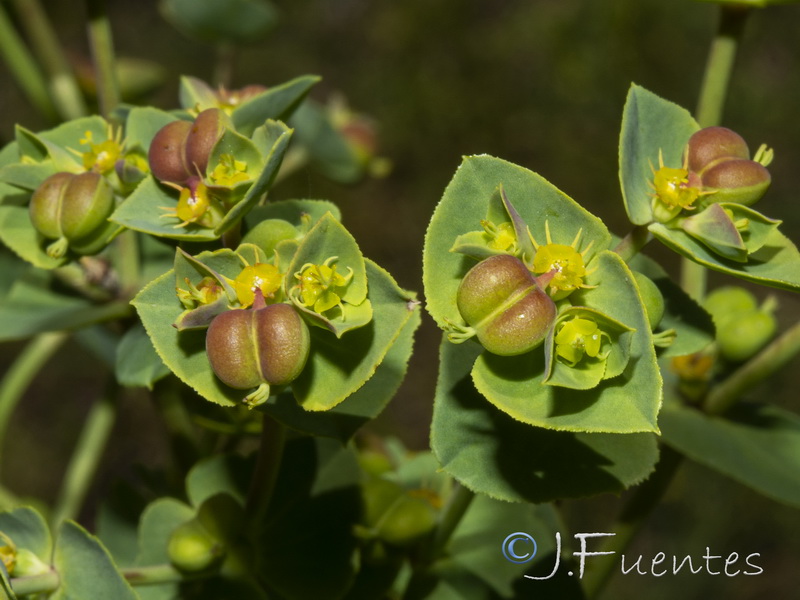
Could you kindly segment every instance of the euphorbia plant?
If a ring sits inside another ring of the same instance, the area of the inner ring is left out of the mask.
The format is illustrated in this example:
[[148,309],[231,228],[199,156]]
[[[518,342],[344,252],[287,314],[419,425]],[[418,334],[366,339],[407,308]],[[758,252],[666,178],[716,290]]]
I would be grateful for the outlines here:
[[[800,331],[794,323],[776,340],[775,300],[758,301],[751,291],[728,285],[705,295],[705,267],[757,284],[800,290],[800,254],[775,219],[753,208],[770,187],[772,151],[763,145],[752,154],[747,140],[718,122],[727,77],[708,79],[698,116],[634,84],[624,105],[619,146],[621,197],[632,228],[624,237],[534,171],[488,155],[465,157],[430,219],[423,254],[424,307],[442,331],[429,452],[410,452],[396,439],[358,431],[384,409],[405,377],[422,303],[365,254],[346,225],[347,211],[329,201],[288,196],[280,183],[302,166],[347,183],[385,172],[369,122],[334,99],[326,108],[306,97],[320,78],[306,75],[278,85],[216,86],[187,75],[179,81],[179,106],[170,110],[118,104],[109,34],[101,3],[88,2],[103,116],[82,114],[80,103],[67,103],[62,124],[36,133],[21,125],[0,155],[0,238],[10,251],[0,255],[9,272],[25,273],[0,298],[0,307],[26,316],[3,324],[2,339],[32,339],[0,386],[0,415],[8,415],[29,379],[69,334],[112,362],[113,382],[91,411],[53,507],[9,501],[0,515],[0,585],[7,597],[98,598],[513,598],[537,593],[520,588],[524,575],[541,575],[567,535],[558,507],[566,499],[635,490],[605,549],[621,552],[686,455],[786,503],[797,505],[798,481],[783,475],[797,465],[798,417],[777,407],[736,403],[750,385],[774,372],[800,349]],[[93,535],[77,520],[115,418],[119,387],[148,387],[174,449],[173,468],[138,479],[125,507],[109,499],[98,504]],[[220,80],[229,72],[232,43],[266,34],[276,16],[269,2],[164,2],[164,13],[188,36],[218,45]],[[572,576],[554,579],[547,594],[585,598],[598,594],[614,567],[609,557]],[[679,287],[644,248],[655,239],[684,257]],[[536,549],[527,561],[502,545],[513,530],[535,533]],[[772,453],[774,465],[753,464],[733,456],[751,448]],[[746,11],[725,5],[722,38]],[[712,57],[710,75],[730,68]]]

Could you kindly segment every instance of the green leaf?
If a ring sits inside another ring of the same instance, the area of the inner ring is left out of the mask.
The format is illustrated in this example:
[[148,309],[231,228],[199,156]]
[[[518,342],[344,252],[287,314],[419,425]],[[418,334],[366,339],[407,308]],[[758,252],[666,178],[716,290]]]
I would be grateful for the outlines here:
[[178,192],[165,186],[159,185],[151,175],[147,175],[128,198],[118,206],[109,219],[114,222],[134,230],[161,237],[187,241],[211,241],[220,237],[213,230],[193,224],[180,228],[175,227],[179,222],[176,217],[167,217],[168,213],[164,208],[176,208],[178,197]]
[[62,295],[49,289],[51,275],[46,272],[32,269],[24,276],[16,281],[8,294],[0,303],[0,341],[26,338],[39,332],[75,329],[124,315],[126,311],[126,303],[119,301],[103,304],[94,304],[85,299]]
[[302,408],[290,393],[272,397],[260,408],[293,429],[314,435],[336,438],[343,442],[348,441],[362,425],[378,416],[398,390],[406,372],[413,345],[414,333],[422,320],[418,306],[411,311],[397,338],[374,373],[363,386],[329,410],[321,412],[310,412]]
[[60,526],[56,540],[54,555],[54,565],[59,574],[60,586],[51,597],[54,600],[80,600],[88,598],[113,598],[117,600],[138,600],[138,596],[117,569],[109,553],[99,541],[79,525],[71,521],[65,521]]
[[794,244],[780,232],[774,229],[770,231],[761,249],[749,256],[745,264],[725,259],[712,251],[683,231],[670,229],[659,223],[651,223],[649,229],[653,235],[666,245],[683,256],[703,266],[755,283],[795,291],[800,290],[800,254]]
[[500,185],[537,240],[545,243],[545,222],[549,227],[553,242],[568,244],[574,239],[579,229],[583,229],[583,239],[586,244],[593,242],[593,251],[598,252],[608,246],[611,237],[603,223],[537,174],[511,163],[489,156],[473,156],[465,158],[446,190],[434,213],[426,234],[423,258],[423,280],[426,298],[426,307],[439,326],[445,328],[447,320],[458,323],[461,319],[456,304],[456,296],[461,280],[474,263],[472,259],[450,251],[459,236],[481,229],[481,220],[485,219],[492,199]]
[[[286,289],[295,305],[309,318],[310,322],[329,329],[339,337],[349,331],[366,325],[372,317],[372,311],[368,306],[360,307],[367,297],[367,288],[368,282],[364,259],[354,237],[331,215],[324,215],[304,237],[286,273]],[[344,309],[332,309],[321,315],[304,306],[299,296],[299,292],[294,293],[290,292],[297,284],[296,274],[300,273],[306,264],[321,265],[334,256],[338,259],[330,265],[336,267],[338,273],[346,277],[351,270],[353,276],[341,295]]]
[[672,447],[697,462],[718,471],[771,498],[795,507],[800,507],[800,417],[778,407],[760,404],[740,403],[720,417],[707,416],[695,409],[674,402],[665,405],[660,421],[664,440]]
[[312,165],[324,175],[335,181],[343,183],[351,183],[357,181],[363,176],[364,168],[358,156],[341,133],[333,125],[324,107],[307,99],[294,113],[289,121],[290,126],[296,129],[298,141],[308,154]]
[[46,564],[50,563],[52,552],[52,538],[47,524],[42,516],[35,509],[28,507],[21,507],[0,513],[0,531],[7,536],[17,548],[23,548],[32,552],[42,561]]
[[303,100],[314,85],[320,81],[319,76],[306,75],[291,80],[283,84],[271,87],[266,91],[245,101],[234,109],[231,115],[235,128],[241,133],[248,136],[252,135],[255,129],[260,126],[268,119],[281,120],[286,120]]
[[146,154],[149,150],[150,145],[154,136],[161,128],[177,119],[175,115],[166,112],[152,107],[135,107],[130,110],[126,121],[125,140],[125,147],[127,151],[132,150],[137,147]]
[[19,163],[9,164],[3,167],[0,171],[0,180],[5,183],[32,192],[48,177],[60,171],[52,161],[48,160],[40,163]]
[[318,328],[311,328],[311,351],[307,365],[292,387],[297,402],[307,411],[325,411],[337,406],[359,389],[372,377],[409,320],[417,313],[414,295],[401,289],[386,271],[367,259],[366,264],[366,275],[369,282],[368,299],[372,305],[373,317],[368,325],[348,332],[341,338],[335,337],[331,332]]
[[659,352],[660,359],[691,354],[702,350],[715,340],[715,328],[710,315],[675,283],[670,279],[666,272],[658,263],[640,253],[630,263],[631,267],[649,277],[656,285],[664,298],[665,306],[664,315],[657,329],[661,331],[673,329],[677,335],[669,347]]
[[275,140],[270,151],[264,158],[264,166],[258,178],[249,189],[242,200],[235,204],[216,227],[214,231],[218,234],[225,232],[239,222],[250,209],[254,207],[271,186],[279,169],[292,135],[292,130],[288,129],[282,122],[267,122],[271,134],[271,138]]
[[620,179],[624,204],[631,222],[638,225],[647,224],[653,220],[651,205],[653,189],[649,185],[653,178],[653,169],[659,168],[659,152],[662,152],[665,166],[678,167],[682,166],[682,154],[690,136],[700,128],[687,110],[634,84],[629,91],[623,113],[619,150]]
[[168,21],[189,37],[216,44],[222,43],[241,44],[262,40],[277,23],[278,13],[274,5],[266,0],[206,0],[199,2],[192,0],[162,0],[160,6],[162,13]]
[[[567,497],[579,497],[608,492],[618,492],[645,479],[652,471],[658,458],[656,439],[651,433],[629,434],[577,433],[553,431],[521,423],[493,406],[475,390],[469,377],[470,369],[481,349],[479,345],[469,342],[455,346],[443,340],[440,352],[440,368],[436,391],[431,437],[431,446],[444,470],[473,491],[506,501],[539,503]],[[557,406],[563,414],[576,410],[570,403]]]
[[190,471],[186,479],[186,490],[189,500],[193,506],[198,507],[208,499],[220,493],[225,493],[232,497],[244,507],[245,499],[253,469],[252,461],[238,455],[217,454],[206,458],[197,463]]
[[145,387],[151,391],[154,383],[165,376],[170,372],[155,351],[152,344],[143,327],[137,323],[123,335],[117,348],[115,368],[115,374],[118,382],[122,385],[128,387]]
[[634,330],[629,359],[621,375],[603,381],[594,389],[582,390],[542,385],[545,375],[545,354],[541,347],[523,355],[506,357],[485,352],[476,360],[472,375],[476,387],[489,401],[512,417],[525,423],[557,430],[619,433],[658,432],[656,419],[661,402],[662,382],[656,359],[649,325],[636,284],[628,268],[617,254],[604,250],[597,258],[597,270],[586,278],[586,283],[597,287],[578,290],[569,297],[575,305],[593,308]]
[[70,259],[67,254],[58,260],[47,255],[44,248],[43,238],[32,225],[27,205],[28,195],[23,198],[16,197],[15,201],[23,200],[26,205],[16,205],[9,202],[0,205],[0,240],[17,255],[24,260],[41,269],[53,269],[64,264]]
[[[501,502],[484,495],[476,495],[454,533],[448,546],[449,560],[478,577],[504,598],[513,598],[513,587],[531,567],[543,562],[556,550],[555,533],[559,530],[558,513],[550,504],[536,505]],[[503,559],[501,552],[502,542],[506,536],[515,532],[526,532],[533,536],[537,545],[537,552],[532,562],[516,564]],[[549,571],[553,563],[548,560]]]
[[361,474],[353,451],[330,439],[297,438],[287,443],[274,493],[266,520],[267,526],[258,538],[258,563],[254,571],[284,600],[307,600],[313,598],[341,598],[352,584],[355,576],[355,555],[357,543],[352,530],[360,517],[361,492],[358,483]]
[[118,480],[112,485],[110,493],[106,493],[98,508],[95,520],[96,535],[111,554],[116,564],[121,567],[127,567],[135,564],[138,552],[138,533],[140,518],[147,504],[142,492],[131,483],[123,480]]

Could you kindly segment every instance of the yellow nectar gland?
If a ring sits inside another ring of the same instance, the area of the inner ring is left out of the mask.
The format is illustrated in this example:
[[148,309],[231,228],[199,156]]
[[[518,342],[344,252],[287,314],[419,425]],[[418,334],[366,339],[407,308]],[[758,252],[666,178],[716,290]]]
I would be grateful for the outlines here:
[[506,222],[496,225],[492,222],[487,220],[481,220],[481,225],[485,231],[484,236],[487,240],[487,244],[489,248],[500,251],[508,251],[512,253],[516,253],[517,243],[516,234],[512,223]]
[[330,265],[339,257],[329,257],[322,265],[306,264],[293,276],[300,281],[293,289],[299,292],[299,300],[302,305],[320,314],[325,312],[336,306],[343,310],[341,297],[342,293],[353,277],[353,269],[348,267],[349,272],[345,277],[336,271],[336,265]]
[[247,164],[243,161],[235,160],[234,156],[230,154],[223,154],[220,158],[219,162],[210,174],[209,179],[216,185],[228,187],[232,187],[239,183],[250,180],[250,178],[247,174]]
[[102,174],[106,174],[114,169],[117,161],[122,158],[124,153],[120,129],[116,129],[116,133],[110,125],[108,131],[108,139],[97,144],[93,140],[93,135],[91,131],[86,131],[83,138],[79,142],[81,146],[87,146],[88,150],[80,152],[71,149],[72,152],[81,157],[83,166],[87,171],[94,171]]
[[201,183],[197,183],[194,189],[178,186],[168,182],[163,183],[180,191],[179,199],[176,207],[159,207],[166,212],[161,218],[178,218],[182,222],[174,226],[175,229],[186,227],[191,224],[196,224],[204,226],[208,226],[204,218],[208,214],[211,207],[211,200],[209,196],[207,187]]
[[682,168],[673,168],[664,166],[663,153],[659,149],[659,166],[657,170],[651,165],[651,169],[654,175],[653,180],[648,182],[653,191],[653,210],[656,220],[664,222],[675,217],[683,210],[695,210],[693,204],[702,196],[710,192],[703,192],[701,187],[690,185],[690,176],[686,159]]
[[597,323],[590,319],[576,317],[569,321],[562,322],[555,337],[556,349],[557,356],[562,358],[573,368],[585,355],[594,358],[605,358],[601,353],[603,337],[610,341],[608,335],[599,329]]
[[268,303],[275,298],[280,289],[283,277],[276,266],[266,263],[257,263],[245,267],[233,281],[232,285],[243,308],[251,306],[255,299],[255,290],[260,290],[264,298]]
[[555,272],[549,284],[549,291],[552,297],[557,300],[564,298],[577,289],[595,287],[585,285],[582,280],[595,270],[586,270],[585,263],[586,256],[593,245],[592,241],[582,252],[578,250],[583,229],[579,230],[576,236],[570,245],[552,243],[548,222],[546,220],[545,227],[547,244],[543,245],[538,244],[529,231],[529,236],[536,251],[532,267],[533,272],[540,274]]

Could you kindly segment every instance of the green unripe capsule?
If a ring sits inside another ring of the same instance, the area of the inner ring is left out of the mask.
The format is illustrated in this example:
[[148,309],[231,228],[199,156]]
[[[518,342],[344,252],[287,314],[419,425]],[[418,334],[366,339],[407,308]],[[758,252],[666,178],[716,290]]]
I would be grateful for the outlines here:
[[757,301],[754,295],[746,289],[735,286],[726,286],[715,289],[706,298],[704,304],[705,309],[711,314],[715,321],[720,321],[728,317],[750,312],[757,309]]
[[169,539],[167,549],[168,556],[173,565],[180,570],[188,572],[196,572],[205,570],[218,563],[225,556],[225,547],[221,542],[212,536],[209,532],[196,518],[181,525],[173,531]]
[[539,285],[535,277],[519,259],[510,255],[497,255],[481,261],[468,272],[460,284],[457,295],[457,306],[462,317],[474,329],[479,341],[491,353],[507,356],[525,353],[542,343],[556,318],[556,308],[554,302]]
[[700,173],[716,161],[723,159],[749,159],[750,155],[748,147],[744,139],[737,133],[727,128],[726,127],[709,127],[699,130],[690,137],[687,148],[687,159],[688,171]]
[[232,310],[222,313],[213,320],[206,334],[206,350],[212,368],[217,376],[227,385],[236,389],[247,389],[258,387],[258,391],[246,399],[249,404],[255,405],[264,401],[268,395],[270,385],[286,385],[299,376],[307,361],[310,344],[310,334],[307,326],[295,309],[289,304],[276,304],[264,306],[263,297],[259,292],[253,308]]
[[717,325],[717,342],[720,353],[727,360],[734,362],[741,362],[749,359],[765,346],[775,334],[777,327],[777,322],[772,314],[758,310],[741,314],[734,318],[725,319]]
[[712,195],[707,196],[708,200],[715,202],[734,202],[745,205],[751,205],[758,201],[767,191],[771,183],[771,177],[769,171],[761,164],[752,160],[736,159],[722,161],[707,169],[702,175],[703,187],[705,191],[714,191]]
[[105,244],[95,244],[94,236],[104,232],[108,224],[107,220],[114,208],[114,197],[112,189],[102,176],[95,172],[85,172],[80,174],[64,173],[57,173],[47,178],[32,195],[29,211],[33,226],[46,238],[57,240],[47,248],[47,253],[56,259],[64,255],[69,246],[89,248],[98,252]]

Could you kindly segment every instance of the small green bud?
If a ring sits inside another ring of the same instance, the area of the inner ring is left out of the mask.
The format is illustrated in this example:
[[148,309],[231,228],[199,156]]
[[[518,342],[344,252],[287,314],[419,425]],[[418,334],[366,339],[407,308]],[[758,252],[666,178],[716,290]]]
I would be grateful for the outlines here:
[[290,223],[281,219],[267,219],[260,222],[248,232],[242,239],[242,243],[252,243],[264,250],[267,256],[271,257],[277,244],[281,241],[288,239],[294,239],[298,237],[299,233],[297,229]]
[[556,318],[556,308],[552,299],[539,285],[536,278],[518,258],[508,255],[497,255],[481,261],[468,272],[460,284],[457,294],[457,306],[462,317],[474,329],[478,339],[489,352],[507,356],[521,354],[529,351],[542,343]]
[[168,542],[167,551],[170,560],[175,567],[185,572],[196,572],[205,570],[220,562],[226,552],[224,544],[212,536],[210,532],[195,518],[177,527],[171,535]]
[[704,304],[705,309],[711,314],[715,321],[723,320],[728,316],[740,314],[752,311],[757,309],[757,301],[754,295],[746,289],[735,286],[727,286],[714,289],[706,298]]
[[409,546],[418,541],[435,527],[436,523],[437,511],[427,499],[413,496],[407,493],[397,500],[383,518],[378,533],[379,538],[389,544],[397,546]]
[[742,362],[750,358],[763,348],[775,334],[777,327],[777,323],[772,313],[755,310],[740,315],[735,318],[729,318],[722,321],[717,327],[717,342],[720,352],[725,359],[734,362]]
[[[299,376],[307,361],[310,345],[310,334],[307,326],[295,309],[290,304],[274,304],[265,306],[262,294],[258,290],[253,308],[230,310],[215,317],[208,329],[206,339],[206,350],[212,368],[217,376],[227,385],[236,389],[262,388],[271,385],[286,385]],[[266,399],[263,393],[259,395],[259,402]]]

